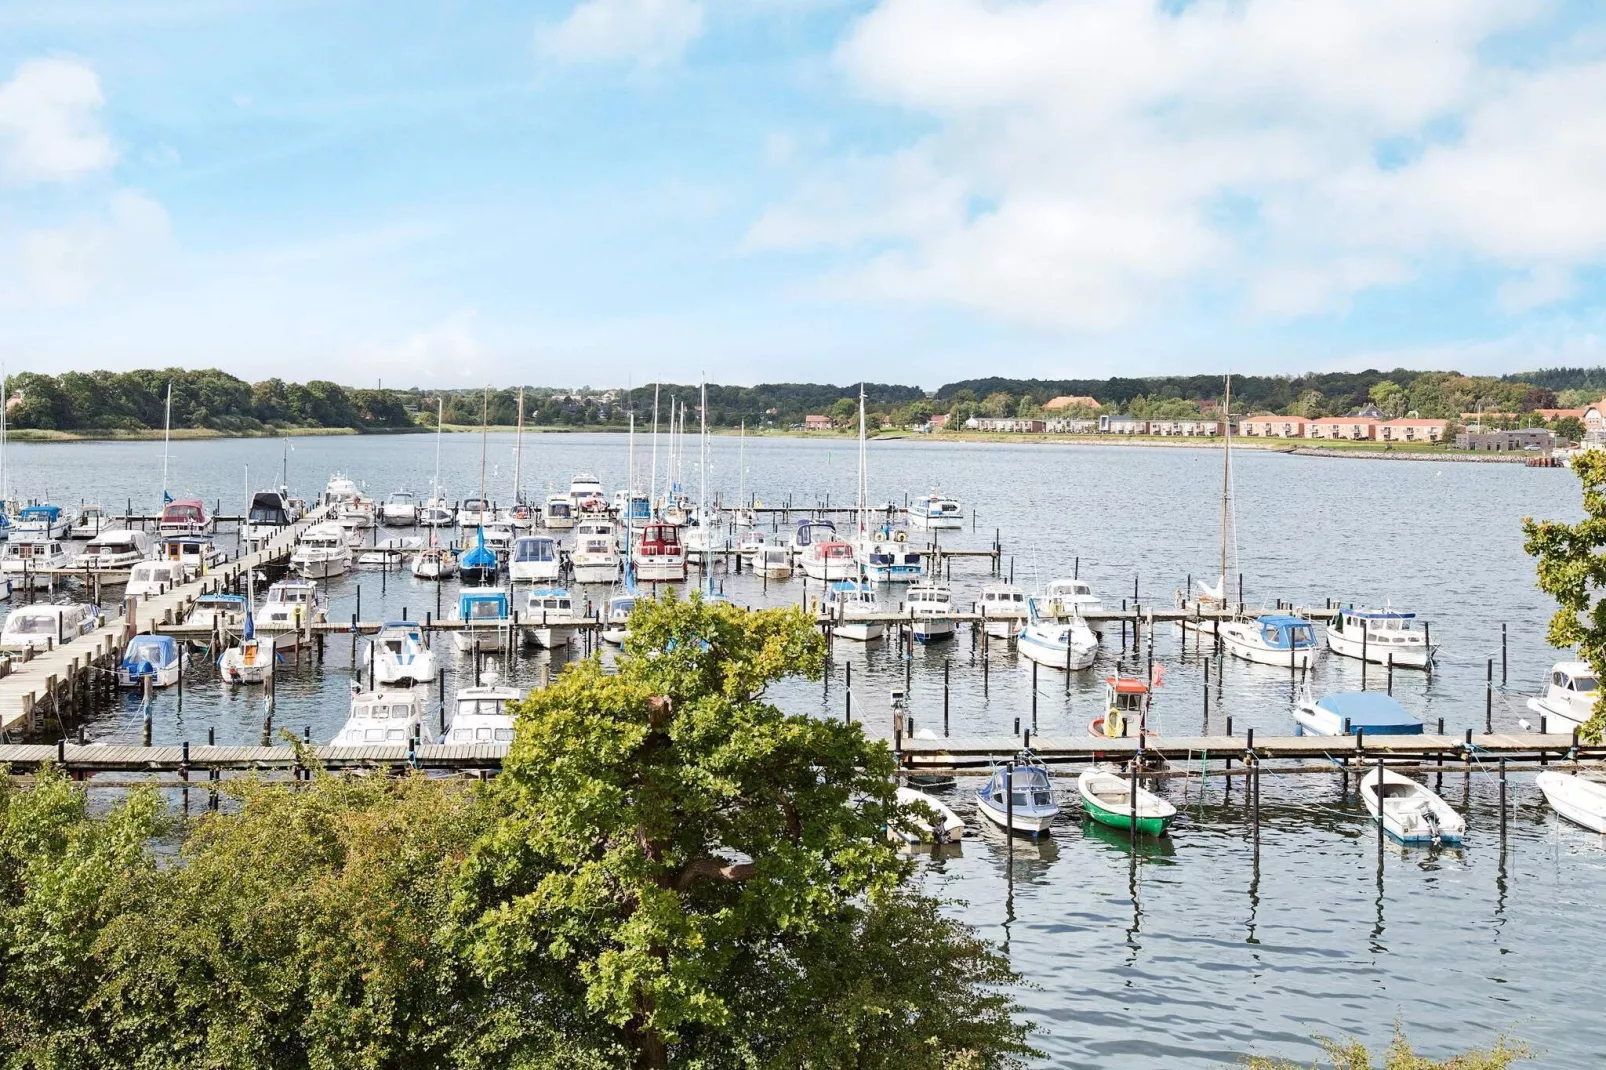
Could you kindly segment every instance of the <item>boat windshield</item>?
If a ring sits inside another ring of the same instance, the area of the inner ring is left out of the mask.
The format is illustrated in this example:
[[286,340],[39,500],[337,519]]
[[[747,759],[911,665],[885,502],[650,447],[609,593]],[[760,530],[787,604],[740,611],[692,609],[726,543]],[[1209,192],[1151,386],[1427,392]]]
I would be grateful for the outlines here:
[[1588,676],[1577,676],[1572,679],[1572,688],[1578,692],[1591,693],[1597,690],[1598,684],[1596,678]]
[[478,715],[482,716],[503,715],[506,700],[498,698],[464,698],[458,700],[456,707],[456,716],[461,717]]
[[468,618],[476,620],[499,619],[504,615],[499,600],[475,600],[468,603]]
[[549,539],[525,539],[518,542],[515,554],[515,562],[550,562],[555,560],[555,543]]
[[46,613],[14,613],[5,621],[5,630],[15,634],[26,635],[54,633],[57,631],[57,621],[54,615]]

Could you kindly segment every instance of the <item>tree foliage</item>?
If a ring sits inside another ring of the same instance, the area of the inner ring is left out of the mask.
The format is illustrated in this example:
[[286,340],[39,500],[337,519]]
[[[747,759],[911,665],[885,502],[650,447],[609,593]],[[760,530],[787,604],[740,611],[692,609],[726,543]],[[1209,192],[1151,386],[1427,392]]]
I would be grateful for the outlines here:
[[47,771],[26,791],[0,778],[0,1062],[9,1067],[578,1069],[635,1066],[905,1070],[1013,1066],[1031,1054],[1005,988],[1017,980],[997,952],[910,885],[910,863],[888,844],[883,827],[896,818],[890,753],[853,726],[782,713],[764,699],[767,686],[788,673],[818,674],[824,645],[799,610],[745,611],[695,600],[641,603],[617,674],[588,659],[525,701],[503,775],[490,782],[315,775],[302,784],[231,782],[231,805],[177,827],[152,792],[136,792],[105,814],[90,815],[84,787]]
[[[1380,1070],[1503,1070],[1532,1056],[1526,1045],[1513,1042],[1506,1037],[1498,1037],[1491,1048],[1474,1050],[1441,1061],[1418,1055],[1397,1024],[1395,1034],[1383,1055]],[[1376,1066],[1371,1053],[1357,1040],[1350,1038],[1341,1041],[1319,1036],[1318,1040],[1333,1070],[1372,1070]],[[1248,1061],[1248,1070],[1305,1070],[1300,1064],[1255,1056]],[[1322,1070],[1318,1063],[1310,1070]]]
[[[1525,551],[1537,559],[1537,585],[1557,601],[1559,608],[1551,619],[1546,638],[1556,648],[1576,648],[1579,657],[1591,665],[1597,677],[1606,680],[1606,451],[1585,450],[1573,459],[1572,468],[1583,486],[1584,519],[1575,524],[1554,520],[1524,519]],[[1581,738],[1598,744],[1606,727],[1606,688],[1599,693],[1591,718],[1580,731]]]

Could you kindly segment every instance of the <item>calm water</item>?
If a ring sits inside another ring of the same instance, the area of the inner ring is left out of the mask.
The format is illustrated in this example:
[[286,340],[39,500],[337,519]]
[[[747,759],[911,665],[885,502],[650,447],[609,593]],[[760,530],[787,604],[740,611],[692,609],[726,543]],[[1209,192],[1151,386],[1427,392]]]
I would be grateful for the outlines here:
[[[1539,1066],[1595,1065],[1606,1031],[1573,950],[1601,934],[1593,913],[1606,896],[1606,842],[1554,820],[1527,776],[1514,776],[1512,822],[1502,851],[1495,778],[1444,777],[1444,795],[1469,810],[1471,830],[1464,850],[1387,852],[1380,875],[1371,826],[1334,776],[1265,777],[1258,856],[1239,793],[1178,782],[1165,790],[1187,811],[1170,840],[1131,851],[1126,840],[1065,817],[1046,843],[1007,845],[988,828],[958,851],[921,863],[927,884],[1007,950],[1034,985],[1020,994],[1052,1065],[1103,1067],[1212,1066],[1255,1052],[1313,1059],[1312,1034],[1354,1034],[1381,1045],[1398,1017],[1425,1054],[1443,1054],[1512,1029],[1540,1050]],[[1521,517],[1577,515],[1576,482],[1570,473],[1509,466],[1333,460],[1242,451],[1235,459],[1238,556],[1249,602],[1389,601],[1427,616],[1444,653],[1434,674],[1397,672],[1394,694],[1413,712],[1452,731],[1483,727],[1485,658],[1500,656],[1500,623],[1509,625],[1509,685],[1495,697],[1495,725],[1515,731],[1523,700],[1556,658],[1542,640],[1549,607],[1521,550]],[[949,545],[985,547],[998,529],[1017,582],[1028,588],[1077,568],[1111,604],[1133,595],[1155,604],[1217,567],[1220,455],[1209,450],[914,443],[871,447],[871,496],[892,501],[937,485],[975,509],[975,530],[943,536]],[[954,735],[1002,732],[1032,720],[1031,668],[995,642],[985,677],[967,630],[951,643],[918,650],[907,667],[888,644],[838,643],[829,681],[779,685],[774,698],[788,710],[842,716],[844,665],[853,665],[853,709],[874,734],[888,734],[887,692],[908,670],[916,723],[941,730],[943,663],[951,669],[950,722]],[[161,444],[16,445],[10,452],[12,488],[22,496],[154,508],[161,482]],[[288,462],[291,487],[310,498],[338,468],[381,497],[399,487],[427,494],[436,451],[432,436],[297,439]],[[747,488],[764,502],[848,502],[856,480],[853,444],[769,439],[746,443]],[[169,485],[237,511],[246,488],[277,480],[282,444],[255,440],[174,444]],[[171,691],[157,698],[155,740],[257,741],[264,725],[260,693],[222,694],[208,666],[191,672],[182,709]],[[1288,734],[1293,693],[1287,672],[1230,661],[1212,674],[1211,727]],[[556,434],[526,440],[525,490],[565,489],[575,470],[595,471],[610,493],[626,478],[625,436]],[[351,643],[334,638],[321,671],[305,668],[281,677],[277,723],[327,739],[345,719]],[[1081,734],[1122,651],[1118,632],[1107,636],[1099,665],[1072,680],[1043,670],[1036,690],[1040,732]],[[1202,731],[1202,656],[1162,630],[1156,652],[1169,671],[1153,708],[1163,733]],[[435,611],[436,589],[405,576],[359,573],[330,585],[331,619],[349,618],[361,588],[364,618]],[[461,434],[444,439],[442,480],[456,498],[479,491],[480,438]],[[800,582],[763,584],[748,575],[723,577],[727,593],[748,604],[797,602]],[[487,493],[504,501],[512,497],[512,436],[491,436]],[[735,498],[740,476],[737,439],[717,439],[710,485]],[[1315,693],[1361,686],[1359,664],[1327,656],[1312,675]],[[94,738],[139,738],[133,700],[90,724]],[[982,562],[954,563],[955,602],[966,605],[990,578]],[[527,652],[506,669],[532,685],[548,655]],[[640,437],[636,463],[650,469],[650,442]],[[964,784],[954,801],[970,812]],[[686,483],[696,484],[691,448]]]

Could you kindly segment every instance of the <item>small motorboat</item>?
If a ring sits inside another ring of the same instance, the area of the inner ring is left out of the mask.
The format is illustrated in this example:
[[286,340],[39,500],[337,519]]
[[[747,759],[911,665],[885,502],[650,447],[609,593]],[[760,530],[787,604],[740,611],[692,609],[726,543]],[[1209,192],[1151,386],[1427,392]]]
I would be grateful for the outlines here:
[[1298,734],[1331,736],[1350,735],[1421,735],[1424,723],[1411,715],[1389,694],[1374,691],[1334,692],[1314,701],[1307,685],[1294,711]]
[[336,472],[329,477],[323,495],[323,504],[336,504],[356,500],[360,495],[360,489],[354,481],[342,473]]
[[158,541],[155,558],[177,564],[187,582],[210,572],[228,561],[227,552],[217,545],[211,535],[166,535]]
[[939,490],[934,489],[928,494],[912,502],[908,510],[908,520],[910,527],[921,530],[960,530],[964,525],[963,504],[957,499],[943,495]]
[[513,544],[508,563],[509,578],[514,582],[553,582],[559,579],[562,565],[560,551],[556,541],[551,535],[525,535],[519,537]]
[[243,540],[249,550],[259,549],[268,541],[295,521],[285,493],[278,490],[268,490],[254,493],[248,509],[246,520],[242,528]]
[[512,625],[507,592],[494,587],[462,588],[453,618],[464,626],[452,634],[457,648],[461,652],[499,652],[507,649]]
[[1028,617],[1027,596],[1020,588],[1012,584],[987,584],[982,587],[980,598],[976,608],[983,614],[986,622],[984,626],[985,634],[991,638],[1006,639],[1014,638],[1021,630]]
[[436,663],[431,651],[425,642],[421,626],[415,621],[402,620],[385,622],[370,642],[371,685],[397,685],[408,686],[436,680]]
[[23,653],[29,651],[44,653],[98,629],[104,621],[99,606],[76,603],[26,605],[12,610],[6,617],[0,631],[0,651]]
[[1106,739],[1135,738],[1141,732],[1145,740],[1153,738],[1155,733],[1148,729],[1146,722],[1151,688],[1147,681],[1139,678],[1112,676],[1105,679],[1105,712],[1089,723],[1089,735]]
[[1597,833],[1606,833],[1606,784],[1579,776],[1551,770],[1538,773],[1535,782],[1543,793],[1548,804],[1563,818]]
[[419,514],[419,507],[415,496],[411,491],[399,490],[390,495],[380,509],[381,520],[388,526],[412,526],[416,524]]
[[387,538],[357,551],[355,559],[356,566],[364,568],[388,568],[399,567],[423,547],[423,540],[416,536]]
[[57,539],[47,539],[35,536],[12,537],[0,551],[0,574],[6,577],[12,585],[22,589],[48,589],[54,586],[56,579],[53,571],[70,567],[71,559],[63,543]]
[[287,578],[272,584],[268,589],[261,604],[254,614],[261,627],[273,635],[275,649],[282,651],[297,649],[303,634],[310,634],[309,624],[323,623],[326,619],[325,603],[315,584],[306,579]]
[[150,538],[142,531],[118,528],[103,530],[89,542],[73,563],[73,567],[93,571],[129,568],[149,558],[151,549]]
[[1309,669],[1315,664],[1318,650],[1313,623],[1307,619],[1287,614],[1264,614],[1252,620],[1234,621],[1220,624],[1218,632],[1227,651],[1234,656],[1251,662],[1284,668]]
[[629,636],[628,619],[635,607],[637,599],[632,593],[612,596],[608,601],[607,614],[601,633],[602,639],[611,645],[620,646]]
[[340,523],[324,522],[313,525],[302,533],[290,558],[290,568],[298,575],[307,579],[323,579],[344,575],[352,565],[352,556],[345,529]]
[[1048,830],[1059,812],[1047,771],[1041,762],[1026,753],[1016,759],[1012,771],[1000,763],[993,762],[991,776],[976,792],[977,809],[980,814],[1007,831],[1026,833],[1035,837]]
[[[1045,613],[1056,616],[1084,615],[1102,613],[1104,608],[1101,598],[1093,592],[1089,583],[1078,578],[1052,580],[1047,586],[1040,609]],[[1103,632],[1103,622],[1099,620],[1087,620],[1089,628],[1100,636]]]
[[789,544],[782,540],[772,538],[761,545],[754,558],[754,570],[762,577],[768,579],[789,579],[793,573],[793,555]]
[[1027,622],[1017,637],[1017,649],[1024,658],[1046,667],[1067,671],[1076,671],[1090,667],[1096,660],[1099,648],[1099,638],[1078,615],[1061,620],[1046,618],[1039,615],[1036,600],[1030,597],[1027,601]]
[[619,578],[620,556],[614,542],[614,528],[612,522],[604,519],[587,519],[581,521],[574,530],[570,561],[575,583],[612,583]]
[[87,504],[81,507],[77,517],[73,520],[67,538],[76,539],[93,539],[112,527],[114,522],[102,506],[95,504]]
[[457,557],[451,549],[437,546],[423,548],[413,559],[411,569],[413,577],[426,580],[440,580],[455,576],[457,572]]
[[420,698],[416,693],[407,691],[374,691],[353,694],[348,719],[329,744],[336,746],[353,746],[365,744],[405,745],[410,741],[421,739],[424,727],[424,716]]
[[247,633],[240,643],[225,650],[218,660],[219,673],[224,682],[232,686],[264,684],[274,671],[277,656],[274,639],[256,636],[248,622]]
[[845,580],[830,584],[821,609],[833,620],[832,631],[836,637],[849,640],[870,641],[881,639],[885,633],[885,622],[868,618],[881,614],[882,610],[871,585],[859,581]]
[[512,743],[515,733],[515,718],[508,708],[518,703],[524,696],[519,689],[503,685],[488,685],[461,689],[454,695],[452,719],[440,742],[465,745],[480,743]]
[[1376,664],[1403,667],[1427,668],[1436,648],[1429,643],[1427,630],[1420,626],[1414,613],[1400,612],[1387,608],[1381,611],[1357,610],[1352,606],[1342,610],[1325,628],[1327,647],[1336,654]]
[[185,582],[183,567],[176,562],[163,561],[144,561],[134,564],[130,570],[129,580],[125,588],[125,595],[137,598],[148,598],[165,594],[174,587]]
[[472,497],[464,500],[457,512],[457,522],[465,530],[472,527],[477,527],[493,519],[496,511],[493,503],[481,497]]
[[631,554],[631,560],[637,580],[644,582],[680,582],[686,580],[687,570],[685,551],[674,524],[663,522],[652,522],[643,527]]
[[1461,843],[1466,827],[1465,820],[1443,799],[1416,781],[1386,768],[1373,768],[1362,777],[1359,790],[1362,801],[1375,820],[1381,818],[1386,833],[1400,843],[1410,845],[1422,844]]
[[126,688],[141,688],[149,679],[153,687],[164,688],[176,684],[187,660],[183,644],[177,643],[171,636],[142,634],[130,639],[116,670],[117,685]]
[[855,557],[854,548],[851,543],[839,540],[815,541],[806,547],[800,558],[802,570],[809,579],[824,582],[830,582],[851,579],[859,574],[859,563]]
[[801,519],[796,521],[789,545],[794,557],[800,557],[813,543],[837,541],[836,525],[828,519]]
[[211,535],[215,533],[215,518],[209,517],[201,499],[177,499],[164,505],[157,523],[157,533],[159,537],[182,535]]
[[1566,733],[1590,721],[1599,693],[1599,684],[1592,667],[1585,661],[1556,662],[1548,676],[1544,693],[1528,700],[1526,706],[1540,717],[1540,731]]
[[71,520],[60,507],[52,504],[36,504],[21,508],[12,527],[12,536],[42,540],[56,540],[68,537],[71,527]]
[[910,586],[907,592],[907,603],[911,619],[911,630],[917,643],[953,638],[956,628],[952,613],[952,593],[947,585],[930,582],[922,582]]
[[533,588],[528,592],[521,622],[523,638],[535,646],[547,649],[554,649],[568,645],[582,620],[575,612],[572,598],[568,590],[560,588]]
[[247,597],[223,592],[200,595],[183,623],[187,625],[206,628],[212,635],[231,634],[240,631],[250,607]]
[[571,530],[574,525],[574,505],[567,495],[553,494],[546,499],[542,514],[543,526],[549,530]]
[[950,807],[933,796],[912,788],[899,786],[896,790],[896,800],[899,810],[888,822],[888,837],[910,844],[926,843],[945,844],[962,840],[965,834],[965,824]]
[[419,512],[418,525],[425,527],[451,527],[456,523],[457,515],[452,503],[445,498],[435,497],[426,502]]
[[1095,821],[1112,828],[1130,830],[1135,826],[1138,834],[1155,836],[1164,835],[1178,810],[1169,802],[1109,769],[1097,768],[1084,771],[1078,778],[1078,789],[1086,814]]

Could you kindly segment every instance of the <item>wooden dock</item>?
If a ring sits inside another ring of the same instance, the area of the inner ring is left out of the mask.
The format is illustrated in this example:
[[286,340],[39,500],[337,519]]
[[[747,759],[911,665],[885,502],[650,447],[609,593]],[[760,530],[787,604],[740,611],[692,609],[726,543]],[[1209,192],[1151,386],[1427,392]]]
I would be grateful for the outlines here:
[[287,558],[304,528],[325,518],[327,508],[320,508],[277,535],[258,551],[245,555],[167,593],[138,601],[126,600],[119,613],[94,631],[32,657],[11,656],[7,673],[0,677],[0,732],[41,730],[47,713],[61,714],[98,688],[108,692],[114,685],[113,671],[128,640],[137,634],[153,632],[181,623],[200,596],[216,592],[247,572]]
[[134,774],[251,773],[291,773],[306,769],[305,758],[330,770],[411,769],[459,770],[498,769],[510,746],[507,742],[447,745],[423,743],[414,749],[404,744],[353,746],[304,746],[300,753],[292,746],[192,746],[188,744],[153,746],[57,743],[0,745],[0,764],[14,774],[35,772],[48,763],[79,777],[113,773]]

